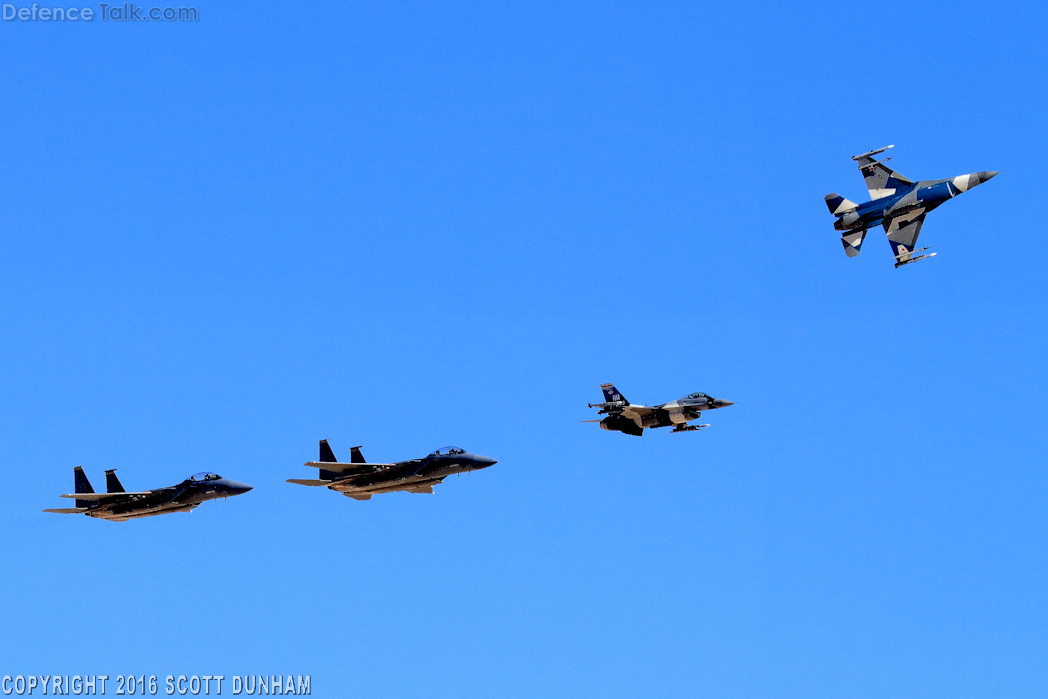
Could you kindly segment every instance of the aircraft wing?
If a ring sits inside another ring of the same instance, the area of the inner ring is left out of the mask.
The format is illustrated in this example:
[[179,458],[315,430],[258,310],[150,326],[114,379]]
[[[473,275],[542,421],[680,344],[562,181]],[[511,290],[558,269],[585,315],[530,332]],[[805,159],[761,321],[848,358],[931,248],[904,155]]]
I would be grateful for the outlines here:
[[306,486],[323,486],[330,485],[332,481],[321,480],[301,479],[288,479],[287,482]]
[[656,409],[648,406],[631,404],[622,411],[622,414],[631,418],[638,416],[642,416],[650,414]]
[[905,189],[914,185],[913,181],[887,167],[884,163],[892,158],[888,157],[878,160],[874,157],[895,146],[890,146],[853,157],[863,175],[867,187],[872,200],[883,198],[893,194],[899,189]]
[[57,509],[44,509],[43,512],[54,513],[69,514],[84,513],[88,511],[88,508],[61,508]]
[[342,473],[348,475],[352,473],[366,473],[391,467],[397,464],[366,463],[326,462],[307,462],[303,465],[329,471]]
[[87,493],[65,494],[60,495],[60,497],[84,501],[97,502],[106,502],[126,498],[130,496],[152,495],[156,491],[144,491],[142,492],[99,493]]
[[883,222],[886,231],[888,240],[896,258],[896,265],[904,264],[910,261],[922,226],[927,212],[923,209],[919,209]]

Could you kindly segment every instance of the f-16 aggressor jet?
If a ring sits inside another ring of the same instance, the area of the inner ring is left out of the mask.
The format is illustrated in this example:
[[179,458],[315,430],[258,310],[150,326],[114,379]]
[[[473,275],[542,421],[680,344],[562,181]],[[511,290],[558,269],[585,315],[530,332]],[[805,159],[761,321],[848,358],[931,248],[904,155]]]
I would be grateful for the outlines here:
[[853,157],[863,175],[871,197],[871,202],[856,204],[833,192],[826,196],[825,200],[831,214],[837,217],[833,227],[842,233],[842,243],[848,257],[858,256],[868,228],[881,224],[895,255],[895,268],[930,257],[937,253],[914,255],[929,248],[915,249],[916,242],[927,213],[954,197],[996,176],[998,171],[985,171],[963,175],[948,179],[919,181],[915,183],[884,165],[888,158],[877,161],[873,157],[895,146],[889,146]]
[[709,426],[708,424],[698,425],[687,425],[689,421],[699,419],[702,411],[722,408],[735,404],[730,401],[714,398],[704,393],[697,392],[668,403],[652,406],[632,404],[611,384],[601,384],[605,401],[597,404],[588,404],[589,408],[600,407],[599,414],[607,414],[608,417],[598,420],[588,420],[582,422],[599,422],[602,429],[622,432],[630,435],[641,436],[644,428],[653,428],[674,425],[672,432],[695,431]]
[[338,462],[326,440],[320,440],[319,445],[319,462],[305,462],[305,465],[319,469],[319,480],[287,479],[289,483],[310,486],[325,486],[348,497],[358,500],[370,500],[373,494],[401,491],[432,494],[434,485],[441,483],[448,475],[483,469],[495,464],[496,460],[467,452],[457,447],[447,447],[437,450],[421,459],[392,463],[367,463],[361,453],[359,447],[351,447],[351,462]]
[[139,492],[126,492],[115,473],[115,469],[106,471],[107,493],[95,493],[82,467],[74,467],[75,494],[66,494],[59,497],[75,499],[76,508],[45,509],[44,512],[67,514],[81,514],[110,521],[122,521],[176,512],[188,512],[206,500],[235,496],[252,490],[252,486],[222,478],[215,473],[203,472],[194,475],[177,485]]

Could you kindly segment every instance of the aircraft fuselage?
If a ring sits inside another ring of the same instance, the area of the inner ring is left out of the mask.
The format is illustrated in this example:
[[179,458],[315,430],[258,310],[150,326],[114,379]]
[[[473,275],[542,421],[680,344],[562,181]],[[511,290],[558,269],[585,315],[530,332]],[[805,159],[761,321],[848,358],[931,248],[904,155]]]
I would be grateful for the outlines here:
[[349,495],[359,495],[383,493],[430,487],[449,475],[469,472],[486,468],[496,463],[494,459],[466,452],[449,455],[432,455],[419,459],[395,463],[390,467],[374,473],[350,474],[332,481],[328,488]]
[[251,486],[224,478],[218,478],[210,480],[202,481],[187,480],[175,486],[142,493],[132,493],[123,499],[117,499],[112,502],[94,502],[77,500],[77,506],[89,508],[83,513],[90,517],[113,521],[123,521],[177,512],[188,512],[206,501],[234,496],[252,490]]
[[963,192],[953,182],[962,178],[949,179],[918,182],[915,186],[904,191],[898,191],[891,195],[860,204],[856,208],[837,219],[834,224],[835,229],[840,231],[864,229],[878,225],[887,218],[892,218],[919,209],[930,211]]

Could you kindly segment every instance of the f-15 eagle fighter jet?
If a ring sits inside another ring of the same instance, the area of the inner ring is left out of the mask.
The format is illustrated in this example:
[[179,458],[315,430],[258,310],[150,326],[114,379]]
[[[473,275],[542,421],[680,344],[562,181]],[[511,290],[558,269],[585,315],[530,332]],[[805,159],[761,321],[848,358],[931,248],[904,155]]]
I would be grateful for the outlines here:
[[622,432],[630,435],[641,436],[644,428],[653,428],[674,425],[672,432],[696,431],[709,426],[708,424],[690,425],[686,423],[700,418],[702,411],[722,408],[735,404],[730,401],[714,398],[704,393],[696,392],[674,401],[659,405],[651,406],[632,404],[611,384],[601,384],[605,402],[587,405],[591,408],[600,408],[599,413],[608,417],[598,420],[587,420],[582,422],[599,422],[602,429]]
[[495,464],[496,460],[467,452],[458,447],[443,447],[420,459],[394,463],[366,463],[359,447],[351,447],[351,462],[338,462],[326,439],[319,443],[319,462],[305,462],[305,465],[319,469],[319,479],[287,479],[289,483],[310,486],[323,486],[357,500],[370,500],[374,494],[401,491],[432,494],[434,485],[441,483],[448,475],[483,469]]
[[223,478],[214,473],[204,472],[196,474],[176,485],[140,492],[126,492],[113,470],[106,470],[107,493],[95,493],[82,467],[74,467],[75,493],[59,496],[65,498],[75,499],[76,508],[47,509],[43,512],[67,514],[84,514],[90,517],[113,521],[122,521],[177,512],[188,512],[206,500],[235,496],[252,490],[251,486]]
[[833,227],[842,233],[842,243],[848,257],[858,256],[868,229],[879,224],[883,226],[894,255],[895,268],[934,256],[936,253],[917,255],[929,248],[914,248],[926,214],[952,198],[996,176],[998,171],[986,171],[957,176],[949,179],[913,181],[887,167],[884,163],[891,157],[875,160],[875,156],[895,146],[889,146],[853,157],[863,175],[872,200],[859,205],[835,193],[826,195],[825,200],[831,214],[837,217]]

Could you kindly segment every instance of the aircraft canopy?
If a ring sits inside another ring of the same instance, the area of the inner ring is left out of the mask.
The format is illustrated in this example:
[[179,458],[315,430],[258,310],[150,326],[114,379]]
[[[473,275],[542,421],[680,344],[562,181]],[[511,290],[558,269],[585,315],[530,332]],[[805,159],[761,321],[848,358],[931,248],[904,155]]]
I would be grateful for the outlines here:
[[200,482],[218,480],[221,478],[218,474],[211,472],[200,472],[190,477],[189,481]]
[[466,453],[464,449],[462,449],[457,447],[449,446],[438,449],[430,455],[433,456],[447,456]]

